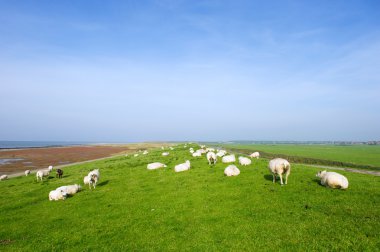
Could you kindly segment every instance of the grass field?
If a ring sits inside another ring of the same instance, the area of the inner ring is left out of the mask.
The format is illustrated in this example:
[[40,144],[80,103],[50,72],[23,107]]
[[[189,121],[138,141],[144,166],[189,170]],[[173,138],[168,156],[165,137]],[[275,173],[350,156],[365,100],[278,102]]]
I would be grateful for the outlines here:
[[[318,169],[293,164],[288,185],[273,184],[267,168],[267,159],[254,160],[250,166],[240,167],[241,173],[238,177],[225,177],[222,172],[227,165],[218,162],[215,167],[209,167],[205,158],[194,158],[182,147],[178,147],[167,157],[161,157],[161,150],[151,151],[147,156],[131,157],[119,157],[65,168],[64,179],[51,178],[44,182],[37,183],[34,176],[14,178],[6,181],[0,181],[0,251],[44,251],[48,250],[61,251],[181,251],[185,250],[206,251],[279,251],[334,251],[380,251],[380,177],[342,172],[350,180],[349,190],[332,190],[319,185],[315,175]],[[63,185],[81,183],[84,176],[95,167],[101,170],[100,183],[94,191],[87,188],[64,201],[52,202],[48,200],[49,191]],[[190,171],[174,173],[173,166],[187,159],[191,161],[192,167]],[[160,161],[167,164],[167,168],[150,171],[145,166],[152,161]]]
[[271,145],[267,144],[253,145],[230,144],[226,145],[223,145],[231,148],[235,148],[248,149],[254,151],[263,151],[268,153],[289,155],[294,156],[312,158],[327,160],[344,162],[361,165],[366,165],[380,167],[380,146],[374,145],[350,145],[346,146],[330,145],[293,145],[283,144]]

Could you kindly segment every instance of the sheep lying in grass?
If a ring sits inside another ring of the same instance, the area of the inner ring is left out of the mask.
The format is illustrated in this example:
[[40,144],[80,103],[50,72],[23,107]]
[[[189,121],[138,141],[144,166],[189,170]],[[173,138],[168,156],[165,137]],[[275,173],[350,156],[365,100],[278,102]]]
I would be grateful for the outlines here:
[[224,163],[229,163],[234,162],[236,161],[235,157],[236,156],[232,154],[232,155],[223,156],[222,161]]
[[200,154],[202,153],[197,151],[191,154],[193,155],[191,156],[196,157],[201,157],[202,154]]
[[218,157],[222,157],[228,153],[224,150],[219,150],[216,154]]
[[248,156],[252,157],[250,158],[254,158],[259,159],[259,155],[260,156],[259,152],[254,152]]
[[26,170],[25,172],[25,176],[27,176],[32,172],[30,170]]
[[215,153],[213,152],[208,152],[206,156],[209,164],[210,166],[212,162],[212,164],[216,164],[217,160],[217,157]]
[[8,176],[4,174],[5,175],[1,175],[0,178],[0,180],[4,180],[8,179]]
[[238,159],[240,164],[246,166],[246,165],[250,165],[252,161],[248,158],[240,156]]
[[162,156],[168,156],[169,154],[169,152],[164,152],[163,151]]
[[338,173],[334,172],[320,171],[315,175],[321,179],[321,185],[323,185],[327,187],[334,188],[343,189],[347,189],[349,184],[348,181],[348,179],[344,176]]
[[50,173],[50,169],[46,169],[48,170],[41,170],[37,171],[36,175],[37,181],[38,182],[39,178],[42,182],[43,178],[44,177],[49,177]]
[[149,170],[153,170],[165,167],[167,167],[166,165],[158,162],[154,162],[156,163],[151,163],[147,165],[147,169]]
[[56,191],[61,191],[65,194],[67,195],[71,195],[71,196],[75,194],[81,190],[81,186],[77,184],[73,184],[75,185],[62,186],[56,189]]
[[188,159],[186,162],[175,166],[174,170],[176,171],[174,172],[180,172],[185,171],[190,169],[190,162]]
[[234,165],[230,165],[224,170],[224,174],[227,176],[238,176],[240,174],[240,170]]
[[60,200],[65,200],[67,196],[68,195],[64,192],[60,190],[54,190],[49,193],[49,199],[50,201],[55,200],[55,201]]
[[283,181],[282,176],[284,174],[286,175],[285,180],[285,184],[287,184],[287,180],[290,173],[290,165],[288,161],[284,159],[280,158],[275,158],[270,161],[268,167],[271,172],[273,175],[273,182],[274,184],[276,179],[276,175],[280,175],[280,179],[281,185],[283,185]]

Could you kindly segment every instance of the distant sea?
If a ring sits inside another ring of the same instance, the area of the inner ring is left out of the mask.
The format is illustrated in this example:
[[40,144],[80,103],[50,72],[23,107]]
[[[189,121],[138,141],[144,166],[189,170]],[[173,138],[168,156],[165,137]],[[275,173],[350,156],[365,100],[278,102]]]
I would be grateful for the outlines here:
[[65,146],[82,145],[91,144],[91,142],[80,142],[60,141],[0,141],[0,149],[19,148],[28,148],[49,147],[56,147]]

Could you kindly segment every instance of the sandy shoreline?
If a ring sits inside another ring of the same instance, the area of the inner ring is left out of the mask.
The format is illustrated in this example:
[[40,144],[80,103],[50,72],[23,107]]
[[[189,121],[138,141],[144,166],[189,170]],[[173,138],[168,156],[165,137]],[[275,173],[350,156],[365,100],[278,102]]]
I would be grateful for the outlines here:
[[124,155],[128,153],[133,153],[142,150],[154,148],[157,148],[163,145],[167,146],[167,143],[138,143],[140,144],[104,145],[88,145],[74,146],[52,147],[35,148],[15,149],[4,149],[0,150],[0,160],[9,159],[16,161],[0,164],[0,175],[5,174],[11,176],[24,175],[24,170],[29,170],[34,171],[40,169],[47,168],[50,164],[57,168],[84,162],[89,162],[106,158],[109,158],[118,155]]

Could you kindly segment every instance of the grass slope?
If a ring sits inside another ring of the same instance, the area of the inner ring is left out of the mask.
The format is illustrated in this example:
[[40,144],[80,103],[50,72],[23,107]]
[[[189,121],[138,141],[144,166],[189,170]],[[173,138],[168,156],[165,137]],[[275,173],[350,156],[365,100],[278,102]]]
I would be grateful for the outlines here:
[[[272,183],[272,177],[267,170],[267,160],[254,160],[252,166],[240,167],[241,173],[238,177],[225,177],[222,172],[227,165],[219,163],[214,167],[209,167],[205,158],[192,158],[182,147],[170,152],[170,156],[162,158],[160,150],[152,151],[146,156],[132,157],[121,157],[65,168],[64,179],[51,178],[43,183],[37,183],[34,176],[16,178],[0,182],[0,251],[56,250],[61,251],[90,251],[127,250],[150,251],[205,250],[209,251],[276,250],[346,250],[375,251],[380,249],[380,178],[374,176],[345,173],[351,185],[347,191],[328,189],[319,185],[315,177],[316,169],[294,164],[287,187]],[[65,201],[53,202],[48,201],[48,193],[59,186],[82,182],[82,177],[95,167],[100,168],[101,174],[100,185],[92,191],[87,188]],[[185,161],[190,158],[192,169],[178,174],[173,171],[174,165]],[[168,168],[150,171],[146,169],[147,162],[160,161],[167,164]]]
[[360,165],[368,165],[373,166],[380,167],[380,146],[374,145],[351,145],[347,146],[329,145],[289,145],[291,144],[267,145],[264,144],[260,145],[241,145],[229,144],[224,146],[231,148],[237,148],[246,149],[254,151],[262,151],[270,153],[296,156],[300,157],[313,158],[325,160],[337,161],[355,164]]

